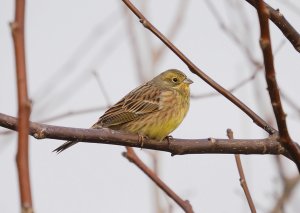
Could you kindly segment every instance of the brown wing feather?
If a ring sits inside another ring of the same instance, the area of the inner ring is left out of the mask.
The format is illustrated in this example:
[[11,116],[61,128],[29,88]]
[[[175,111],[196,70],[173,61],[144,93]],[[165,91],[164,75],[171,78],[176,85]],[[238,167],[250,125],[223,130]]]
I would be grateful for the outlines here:
[[160,110],[160,89],[148,83],[141,86],[131,92],[117,103],[106,111],[99,119],[97,123],[94,124],[92,128],[106,127],[110,127],[120,125],[131,121],[135,119],[148,113],[154,112]]

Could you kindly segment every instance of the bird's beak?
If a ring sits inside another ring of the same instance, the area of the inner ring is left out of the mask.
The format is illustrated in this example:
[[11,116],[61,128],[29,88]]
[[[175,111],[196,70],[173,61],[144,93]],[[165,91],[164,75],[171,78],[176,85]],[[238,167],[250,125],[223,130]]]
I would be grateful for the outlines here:
[[186,78],[183,82],[187,84],[192,84],[194,82],[188,78]]

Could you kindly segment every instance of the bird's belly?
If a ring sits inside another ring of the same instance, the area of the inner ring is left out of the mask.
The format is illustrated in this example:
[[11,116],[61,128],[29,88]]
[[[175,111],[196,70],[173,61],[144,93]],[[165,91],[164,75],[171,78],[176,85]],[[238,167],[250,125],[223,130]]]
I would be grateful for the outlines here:
[[187,110],[183,110],[183,108],[179,106],[175,106],[170,110],[164,110],[149,114],[142,117],[136,121],[131,123],[131,122],[127,123],[125,128],[122,129],[127,129],[127,131],[133,133],[137,133],[148,137],[152,139],[161,140],[162,140],[178,127],[184,118],[186,114]]
[[175,115],[168,119],[165,118],[159,119],[158,118],[154,124],[152,124],[152,129],[146,128],[143,129],[144,134],[151,138],[159,140],[162,140],[177,128],[183,120],[184,116],[179,115]]

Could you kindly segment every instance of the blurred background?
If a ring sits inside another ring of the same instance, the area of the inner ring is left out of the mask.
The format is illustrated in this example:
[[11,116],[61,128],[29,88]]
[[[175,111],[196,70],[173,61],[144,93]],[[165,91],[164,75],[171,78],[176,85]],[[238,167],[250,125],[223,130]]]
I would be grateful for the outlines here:
[[[183,71],[195,82],[191,87],[192,99],[189,113],[180,127],[171,134],[177,138],[226,138],[226,128],[232,128],[235,138],[262,138],[267,136],[263,130],[256,126],[248,116],[190,72],[183,62],[179,59],[154,36],[141,25],[138,20],[121,1],[90,0],[86,1],[73,0],[53,1],[26,1],[26,49],[28,86],[32,107],[31,120],[61,126],[89,128],[109,105],[113,104],[137,86],[169,68],[176,68]],[[270,103],[262,67],[262,56],[259,44],[259,25],[256,10],[244,0],[152,0],[138,1],[132,1],[157,28],[175,43],[177,47],[208,75],[227,89],[233,89],[233,93],[263,118],[275,126],[273,113]],[[82,143],[58,155],[51,152],[64,141],[52,140],[36,140],[30,136],[30,166],[33,203],[36,212],[145,212],[183,212],[180,208],[153,184],[149,178],[121,155],[125,147]],[[196,212],[250,212],[247,202],[239,182],[239,178],[233,155],[189,155],[172,157],[167,153],[136,149],[137,154],[176,192],[183,198],[189,200]],[[285,192],[286,181],[281,174],[291,179],[298,174],[294,164],[282,157],[252,155],[242,157],[247,181],[258,212],[271,212]],[[299,54],[273,23],[270,23],[275,66],[291,137],[296,141],[300,141],[300,113]],[[14,1],[0,0],[0,113],[17,116],[16,82],[14,54],[9,22],[14,18]],[[0,127],[0,212],[20,212],[18,182],[15,162],[17,133],[11,133]],[[265,1],[275,9],[279,8],[289,22],[300,32],[300,2],[296,0]],[[299,212],[300,188],[295,184],[284,205],[285,213]]]

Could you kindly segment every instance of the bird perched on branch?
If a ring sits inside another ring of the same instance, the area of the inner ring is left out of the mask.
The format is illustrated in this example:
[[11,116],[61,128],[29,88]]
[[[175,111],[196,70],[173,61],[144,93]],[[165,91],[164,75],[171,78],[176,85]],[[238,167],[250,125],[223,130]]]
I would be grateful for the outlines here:
[[[106,111],[91,128],[95,129],[102,128],[109,128],[114,130],[118,130],[130,133],[135,133],[141,136],[161,141],[177,128],[188,112],[190,99],[190,92],[189,85],[194,82],[187,78],[183,72],[175,69],[170,69],[158,75],[151,80],[135,89]],[[53,151],[59,153],[77,143],[77,141],[68,141]]]

